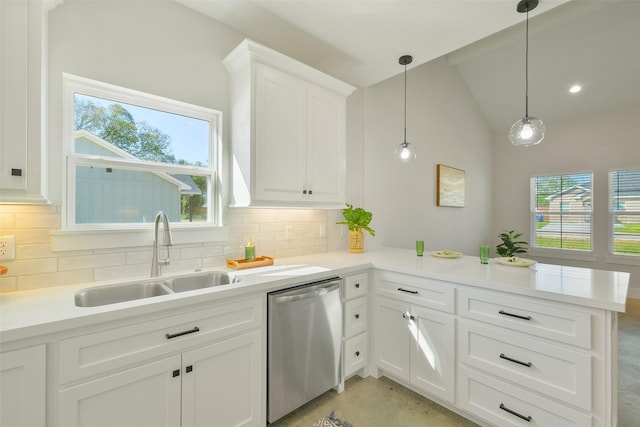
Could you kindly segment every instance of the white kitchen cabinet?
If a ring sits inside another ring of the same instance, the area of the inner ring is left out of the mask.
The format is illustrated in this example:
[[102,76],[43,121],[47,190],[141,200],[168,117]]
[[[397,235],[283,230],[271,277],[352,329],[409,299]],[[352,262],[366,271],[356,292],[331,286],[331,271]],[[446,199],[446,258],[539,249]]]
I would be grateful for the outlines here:
[[263,322],[265,297],[216,304],[205,308],[186,310],[182,313],[127,324],[74,336],[60,341],[59,348],[59,359],[58,427],[128,426],[172,426],[193,427],[209,425],[215,419],[217,426],[261,426],[265,420]]
[[44,427],[46,416],[46,348],[44,344],[27,348],[0,353],[0,426],[23,427]]
[[180,426],[181,408],[181,361],[180,354],[113,374],[75,386],[61,390],[59,394],[59,426],[72,427],[171,427]]
[[599,313],[569,305],[540,301],[522,296],[516,297],[488,291],[470,290],[460,289],[458,304],[460,319],[458,323],[458,360],[460,369],[457,392],[460,407],[491,422],[506,425],[521,425],[525,420],[534,425],[575,426],[598,426],[611,424],[604,415],[613,403],[606,398],[606,389],[611,386],[600,383],[607,375],[601,361],[607,360],[607,349],[602,347],[606,317]]
[[380,297],[376,297],[376,362],[378,369],[419,388],[445,401],[453,403],[455,394],[454,380],[455,376],[454,355],[455,319],[452,315],[435,311],[401,301]]
[[343,378],[347,378],[352,375],[360,371],[362,377],[366,376],[365,370],[368,360],[368,342],[367,338],[368,320],[368,272],[349,275],[344,278],[342,296],[343,294],[343,355],[342,359],[343,373]]
[[46,76],[43,71],[46,55],[46,37],[42,36],[46,28],[47,11],[43,1],[0,1],[0,202],[44,203],[44,178],[42,165],[46,158],[44,140],[44,111],[43,98]]
[[224,62],[230,72],[231,104],[232,174],[232,206],[344,206],[345,197],[346,145],[346,98],[355,88],[294,60],[251,41],[246,40],[225,58]]

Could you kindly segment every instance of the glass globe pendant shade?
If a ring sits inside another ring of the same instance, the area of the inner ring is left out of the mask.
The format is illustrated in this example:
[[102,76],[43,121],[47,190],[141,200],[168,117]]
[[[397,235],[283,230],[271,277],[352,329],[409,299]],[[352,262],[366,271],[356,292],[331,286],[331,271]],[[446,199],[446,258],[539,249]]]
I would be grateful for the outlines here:
[[524,147],[536,145],[544,139],[545,131],[545,127],[541,119],[530,116],[525,117],[520,119],[513,124],[509,132],[509,139],[514,146],[519,147]]
[[409,162],[415,160],[417,156],[417,151],[413,145],[405,141],[397,147],[394,151],[395,156],[399,161],[404,162]]

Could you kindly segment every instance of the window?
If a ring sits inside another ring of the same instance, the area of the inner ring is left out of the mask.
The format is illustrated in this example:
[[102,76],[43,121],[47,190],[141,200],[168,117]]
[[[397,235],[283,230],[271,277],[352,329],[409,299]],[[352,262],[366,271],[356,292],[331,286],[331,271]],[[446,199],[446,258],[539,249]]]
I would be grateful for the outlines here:
[[565,175],[538,176],[531,179],[531,206],[533,247],[581,251],[592,251],[592,176],[591,172]]
[[640,256],[640,169],[633,170],[618,170],[609,173],[609,183],[610,241],[610,254],[621,255]]
[[219,128],[222,114],[212,110],[70,75],[64,75],[65,91],[65,141],[67,164],[67,177],[65,197],[66,229],[108,229],[139,228],[141,224],[153,222],[157,211],[164,210],[173,224],[219,225],[217,179],[219,156]]

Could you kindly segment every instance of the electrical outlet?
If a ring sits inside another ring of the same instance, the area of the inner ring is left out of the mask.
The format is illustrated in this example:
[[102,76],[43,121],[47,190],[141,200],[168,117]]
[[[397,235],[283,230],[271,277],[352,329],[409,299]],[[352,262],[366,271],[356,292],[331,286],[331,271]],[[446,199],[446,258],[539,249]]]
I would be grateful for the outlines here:
[[0,236],[0,261],[15,260],[15,236]]
[[285,240],[290,240],[292,239],[292,235],[293,231],[292,230],[292,226],[290,225],[286,225],[285,228]]
[[319,237],[326,237],[326,224],[321,224],[319,227]]

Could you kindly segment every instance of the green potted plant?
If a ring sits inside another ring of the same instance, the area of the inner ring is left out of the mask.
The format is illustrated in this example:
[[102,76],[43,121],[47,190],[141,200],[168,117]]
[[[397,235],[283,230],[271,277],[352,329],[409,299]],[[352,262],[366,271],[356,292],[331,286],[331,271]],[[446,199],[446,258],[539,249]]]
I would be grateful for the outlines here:
[[516,254],[523,253],[527,252],[526,246],[529,244],[527,242],[522,240],[517,240],[522,237],[522,233],[517,233],[513,230],[501,232],[498,236],[503,242],[496,246],[496,252],[503,257],[508,258],[514,257]]
[[369,225],[372,219],[372,213],[360,208],[355,208],[350,204],[346,204],[347,208],[343,209],[342,212],[345,221],[336,222],[336,224],[342,225],[346,225],[350,231],[349,238],[349,253],[361,253],[364,249],[364,235],[362,230],[366,230],[371,236],[375,236],[375,231],[369,227]]

